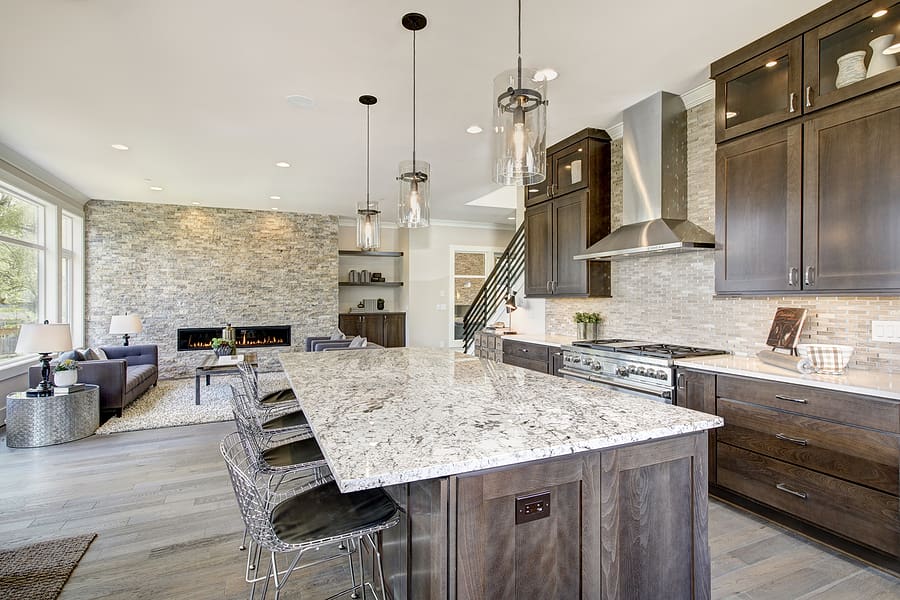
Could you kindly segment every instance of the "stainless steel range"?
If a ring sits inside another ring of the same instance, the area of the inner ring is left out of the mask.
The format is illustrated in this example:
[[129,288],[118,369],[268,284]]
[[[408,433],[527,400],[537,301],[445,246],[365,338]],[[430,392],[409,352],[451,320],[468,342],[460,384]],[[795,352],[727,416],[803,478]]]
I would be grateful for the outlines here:
[[727,353],[720,350],[619,339],[578,341],[562,347],[564,364],[558,373],[568,379],[596,384],[632,392],[663,402],[677,404],[676,394],[674,360],[678,359]]

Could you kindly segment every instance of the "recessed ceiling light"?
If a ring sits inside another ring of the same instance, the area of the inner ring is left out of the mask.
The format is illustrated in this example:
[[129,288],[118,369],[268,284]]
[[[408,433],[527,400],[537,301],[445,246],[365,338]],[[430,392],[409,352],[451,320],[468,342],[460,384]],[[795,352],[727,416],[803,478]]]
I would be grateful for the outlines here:
[[891,55],[900,53],[900,43],[896,43],[886,48],[883,52],[883,54],[887,55]]
[[514,220],[517,218],[513,216],[511,216],[506,218],[509,220]]
[[112,144],[111,147],[116,150],[125,151],[129,150],[129,146],[122,144]]
[[738,113],[730,111],[726,112],[726,119],[730,119],[735,117],[739,114]]
[[276,195],[273,195],[269,196],[269,199],[274,200],[280,200],[281,198],[280,196]]
[[282,168],[287,168],[291,166],[288,162],[281,161],[275,163],[275,166]]
[[197,206],[201,204],[198,202],[192,202],[192,205]]
[[280,209],[276,207],[272,207],[271,210],[273,211],[277,211]]
[[315,103],[313,99],[304,95],[296,94],[286,96],[286,101],[290,104],[297,107],[309,109],[314,107]]
[[467,133],[473,134],[477,134],[482,132],[483,131],[481,127],[477,125],[471,125],[466,129]]
[[163,191],[164,188],[159,186],[151,186],[148,188],[152,191]]
[[888,10],[884,9],[880,9],[873,13],[872,17],[875,18],[879,18],[885,16],[888,12]]
[[545,68],[537,71],[533,77],[533,81],[537,82],[548,81],[552,81],[558,77],[558,72],[551,68]]

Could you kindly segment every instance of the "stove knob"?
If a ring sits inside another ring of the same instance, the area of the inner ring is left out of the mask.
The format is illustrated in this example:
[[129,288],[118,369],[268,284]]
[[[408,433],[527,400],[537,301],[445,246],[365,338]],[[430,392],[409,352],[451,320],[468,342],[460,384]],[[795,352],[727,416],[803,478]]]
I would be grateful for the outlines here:
[[627,368],[627,372],[631,374],[635,374],[637,372],[637,368],[636,367],[632,365]]
[[648,373],[648,371],[643,367],[641,367],[637,369],[637,374],[641,376],[647,375]]
[[616,369],[617,376],[618,375],[623,377],[627,377],[629,373],[627,368],[623,366],[618,366]]
[[657,372],[657,378],[661,380],[665,380],[667,379],[667,375],[665,371],[660,370],[660,371]]
[[593,365],[593,369],[596,371],[602,371],[603,368],[601,363],[596,363]]
[[580,356],[576,356],[573,358],[573,362],[575,363],[579,363],[581,362],[581,358]]

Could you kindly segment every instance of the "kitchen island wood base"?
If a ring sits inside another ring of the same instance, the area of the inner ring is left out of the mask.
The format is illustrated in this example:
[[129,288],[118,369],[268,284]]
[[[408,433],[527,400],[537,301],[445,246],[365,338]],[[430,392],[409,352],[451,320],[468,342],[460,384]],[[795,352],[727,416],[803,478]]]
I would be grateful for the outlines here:
[[686,435],[471,473],[393,486],[387,489],[405,511],[403,523],[383,534],[383,559],[389,595],[394,600],[450,599],[471,600],[530,598],[550,599],[710,598],[710,562],[707,534],[707,432]]

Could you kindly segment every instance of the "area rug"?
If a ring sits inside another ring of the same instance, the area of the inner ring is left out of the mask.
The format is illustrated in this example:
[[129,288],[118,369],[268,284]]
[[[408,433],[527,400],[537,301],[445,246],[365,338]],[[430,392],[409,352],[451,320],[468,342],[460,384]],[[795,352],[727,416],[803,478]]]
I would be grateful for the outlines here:
[[[205,380],[201,378],[201,405],[195,405],[195,378],[160,380],[157,386],[149,390],[134,402],[124,409],[122,417],[113,417],[100,426],[96,434],[106,434],[232,420],[231,400],[232,394],[230,385],[241,386],[239,376],[213,376],[209,386],[205,386]],[[264,392],[289,387],[284,373],[259,373],[260,389]]]
[[0,600],[52,600],[56,599],[74,569],[97,534],[91,533],[78,536],[45,541],[16,548],[0,550]]

